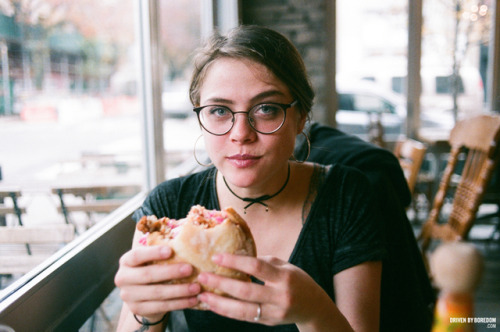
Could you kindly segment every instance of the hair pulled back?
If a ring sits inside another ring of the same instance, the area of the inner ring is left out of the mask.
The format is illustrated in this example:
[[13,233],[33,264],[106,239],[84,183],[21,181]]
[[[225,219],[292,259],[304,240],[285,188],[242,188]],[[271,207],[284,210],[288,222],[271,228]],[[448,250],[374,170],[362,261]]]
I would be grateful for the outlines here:
[[203,47],[199,49],[194,61],[194,68],[190,88],[190,100],[194,106],[200,106],[200,91],[208,69],[217,59],[225,57],[247,59],[261,64],[268,68],[272,73],[288,87],[293,97],[298,101],[298,105],[303,115],[309,116],[313,104],[314,92],[310,83],[303,60],[295,46],[283,35],[271,29],[262,26],[242,25],[231,30],[225,36],[215,32]]

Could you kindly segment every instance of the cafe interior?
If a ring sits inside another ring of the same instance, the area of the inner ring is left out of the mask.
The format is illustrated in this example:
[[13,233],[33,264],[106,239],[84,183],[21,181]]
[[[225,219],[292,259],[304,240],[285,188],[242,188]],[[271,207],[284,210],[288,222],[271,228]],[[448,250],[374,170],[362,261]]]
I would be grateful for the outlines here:
[[[0,1],[1,94],[0,99],[0,259],[0,331],[115,331],[122,302],[114,282],[120,256],[130,249],[136,223],[131,216],[152,189],[165,180],[200,170],[192,151],[201,156],[204,150],[195,144],[200,130],[187,95],[193,50],[216,29],[225,32],[241,24],[262,25],[276,30],[290,39],[302,55],[316,95],[311,121],[337,128],[397,157],[411,196],[403,210],[410,235],[392,229],[394,237],[407,237],[415,243],[438,297],[445,286],[468,279],[474,310],[469,313],[475,331],[495,331],[500,314],[500,174],[499,169],[500,113],[500,5],[498,0],[423,0],[376,2],[365,0],[165,0],[43,1]],[[438,275],[443,269],[449,280],[443,281]]]

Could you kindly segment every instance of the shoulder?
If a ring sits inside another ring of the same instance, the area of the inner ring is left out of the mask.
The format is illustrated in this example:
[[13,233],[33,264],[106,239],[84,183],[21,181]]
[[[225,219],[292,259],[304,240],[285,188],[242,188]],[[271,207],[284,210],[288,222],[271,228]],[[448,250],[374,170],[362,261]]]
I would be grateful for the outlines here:
[[391,151],[378,147],[359,138],[345,133],[331,127],[314,123],[309,129],[311,148],[310,161],[325,164],[337,163],[357,168],[368,176],[371,183],[377,187],[382,187],[391,184],[399,195],[402,197],[405,204],[409,204],[410,196],[405,177],[398,160]]
[[[338,163],[326,164],[328,165],[312,162],[308,162],[301,165],[303,174],[311,174],[311,185],[315,191],[323,189],[336,190],[340,187],[339,186],[356,183],[363,185],[370,186],[368,177],[360,170],[354,167]],[[307,171],[303,170],[307,169]]]
[[337,186],[348,186],[353,185],[366,187],[370,187],[370,182],[366,174],[357,168],[339,163],[328,165],[325,168],[325,182],[329,188],[334,184]]
[[313,159],[318,158],[322,158],[331,162],[337,162],[359,168],[369,165],[386,164],[391,164],[398,165],[398,161],[392,153],[385,149],[381,148],[363,140],[358,137],[345,133],[335,128],[315,123],[311,125],[309,133],[312,147],[311,152]]
[[155,187],[149,194],[141,207],[135,212],[134,217],[137,220],[144,215],[155,215],[158,217],[162,217],[166,216],[170,218],[177,219],[185,217],[191,206],[198,204],[207,205],[211,200],[211,190],[215,171],[212,167],[211,169],[181,177],[168,180]]
[[358,169],[340,164],[331,164],[333,165],[321,166],[325,171],[323,179],[317,181],[318,187],[317,196],[314,203],[321,210],[328,214],[333,215],[342,219],[350,220],[353,215],[357,215],[367,210],[372,212],[375,208],[375,196],[374,189],[366,175]]
[[202,187],[208,185],[215,175],[215,168],[211,168],[206,170],[188,175],[175,178],[165,181],[157,186],[151,191],[150,195],[170,193],[177,193],[188,191],[194,191],[198,190]]

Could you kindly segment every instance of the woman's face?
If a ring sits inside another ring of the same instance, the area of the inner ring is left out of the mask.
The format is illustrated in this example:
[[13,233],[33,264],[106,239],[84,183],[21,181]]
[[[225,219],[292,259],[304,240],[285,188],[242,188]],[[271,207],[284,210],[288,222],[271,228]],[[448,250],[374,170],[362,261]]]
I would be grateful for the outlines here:
[[[283,176],[277,175],[286,171],[287,162],[293,152],[296,135],[302,131],[305,121],[305,117],[301,115],[297,107],[291,107],[286,110],[286,121],[279,130],[271,134],[262,134],[255,131],[250,125],[246,114],[236,114],[234,126],[227,134],[220,136],[213,135],[203,130],[206,149],[213,163],[229,182],[241,188],[262,187],[273,184],[273,180],[281,183]],[[287,86],[273,75],[265,66],[249,60],[229,58],[220,58],[210,65],[200,90],[200,106],[211,105],[219,105],[228,107],[234,112],[246,112],[256,105],[270,102],[274,103],[289,104],[294,101]]]

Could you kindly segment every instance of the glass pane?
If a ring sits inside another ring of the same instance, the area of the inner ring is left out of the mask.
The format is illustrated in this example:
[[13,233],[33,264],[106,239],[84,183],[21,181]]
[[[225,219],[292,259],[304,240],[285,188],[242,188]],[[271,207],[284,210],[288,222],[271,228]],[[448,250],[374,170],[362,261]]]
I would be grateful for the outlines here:
[[483,112],[485,91],[486,74],[489,35],[491,20],[490,12],[491,0],[475,0],[471,1],[459,0],[435,1],[424,0],[424,24],[422,36],[422,96],[421,101],[422,113],[425,118],[423,123],[429,122],[431,127],[437,124],[449,130],[454,124],[454,113],[458,119],[467,117]]
[[401,94],[406,94],[406,78],[407,80],[406,76],[402,77],[395,76],[391,78],[392,83],[391,87],[394,92]]
[[[192,106],[189,97],[189,82],[192,71],[192,56],[196,48],[200,46],[201,40],[201,0],[185,0],[175,1],[161,0],[161,34],[163,69],[163,87],[162,102],[165,119],[164,126],[164,142],[167,164],[166,177],[170,178],[185,174],[193,170],[197,165],[193,156],[193,152],[196,140],[200,133],[199,125],[195,114],[192,110]],[[199,157],[203,158],[202,140],[199,141]]]
[[[160,17],[160,32],[163,66],[163,84],[162,103],[164,115],[164,140],[166,163],[166,177],[170,178],[185,174],[193,170],[197,165],[193,156],[193,151],[196,140],[200,134],[200,130],[197,119],[189,99],[189,82],[192,69],[192,55],[195,49],[200,45],[201,35],[201,0],[181,0],[177,1],[161,0],[160,5],[161,10]],[[81,327],[80,331],[111,331],[116,329],[122,302],[119,296],[119,290],[115,289],[101,305],[91,318]],[[203,146],[199,144],[199,158],[203,157]]]
[[[369,140],[369,130],[374,125],[371,121],[380,121],[385,131],[384,139],[389,140],[396,139],[401,133],[405,132],[404,121],[406,114],[406,106],[403,97],[407,63],[408,15],[407,2],[395,1],[381,1],[360,0],[356,1],[342,0],[337,0],[337,89],[341,97],[341,106],[336,118],[339,128],[349,133],[357,135]],[[378,117],[369,117],[365,112],[377,112],[382,114]],[[349,103],[342,96],[348,93],[352,99]],[[348,107],[359,112],[342,112]]]
[[383,112],[383,104],[381,99],[374,96],[361,95],[357,95],[355,99],[354,100],[355,105],[355,109],[366,112],[376,112],[380,113]]
[[[1,173],[0,190],[7,192],[1,203],[6,209],[0,217],[0,232],[10,232],[21,223],[26,227],[15,231],[28,242],[44,240],[48,243],[6,244],[13,237],[5,236],[0,244],[0,258],[11,261],[13,266],[2,265],[2,283],[3,287],[62,246],[101,220],[104,216],[140,190],[142,178],[140,114],[136,88],[136,67],[133,4],[133,0],[114,0],[102,1],[43,0],[39,1],[0,1],[0,78],[0,161]],[[42,228],[37,238],[30,237],[26,230],[28,226]],[[15,202],[19,205],[20,218],[16,215]],[[74,233],[67,234],[70,227],[74,227]],[[14,202],[12,193],[16,194]]]

